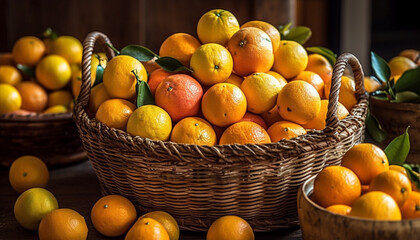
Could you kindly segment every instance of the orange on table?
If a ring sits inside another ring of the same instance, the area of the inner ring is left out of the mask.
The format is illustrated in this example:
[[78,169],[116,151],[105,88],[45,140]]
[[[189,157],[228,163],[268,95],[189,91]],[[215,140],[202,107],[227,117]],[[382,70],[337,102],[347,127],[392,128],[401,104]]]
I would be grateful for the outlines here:
[[163,225],[169,236],[170,240],[177,240],[179,239],[179,235],[180,233],[178,224],[176,221],[169,213],[161,211],[153,211],[147,213],[142,216],[142,218],[151,218],[157,221],[161,224]]
[[156,220],[152,218],[148,217],[140,217],[136,222],[130,229],[126,235],[124,240],[170,240],[169,236],[166,230],[163,225]]
[[309,83],[313,86],[314,86],[318,93],[321,98],[322,99],[324,95],[324,82],[321,77],[317,74],[313,72],[309,71],[303,71],[297,75],[293,80],[302,80]]
[[230,12],[226,10],[220,9],[214,9],[207,12],[201,16],[197,25],[197,34],[200,40],[203,44],[208,43],[217,43],[223,46],[227,46],[227,43],[234,33],[237,32],[240,28],[239,24],[235,16]]
[[14,62],[12,53],[6,52],[8,53],[1,53],[0,56],[0,65],[9,65],[14,66],[15,64],[15,62]]
[[304,47],[298,43],[294,41],[285,40],[281,40],[278,50],[274,54],[274,61],[273,70],[279,73],[284,77],[288,79],[292,78],[296,76],[301,72],[304,71],[307,66],[308,62],[308,55]]
[[217,144],[216,134],[214,130],[211,125],[205,120],[201,118],[197,117],[186,117],[179,121],[173,128],[170,140],[173,142],[180,143],[188,144],[205,145],[212,146]]
[[38,234],[40,240],[83,240],[87,239],[88,232],[88,228],[84,217],[74,210],[66,208],[60,208],[52,211],[46,215],[44,217],[39,225]]
[[247,107],[247,102],[246,98],[244,94],[240,88],[232,84],[228,83],[219,83],[214,85],[206,91],[202,98],[201,106],[202,112],[204,116],[208,121],[214,125],[221,127],[225,127],[233,123],[235,123],[241,120],[245,114]]
[[391,196],[395,200],[400,208],[404,203],[411,193],[411,185],[410,181],[407,176],[400,172],[392,170],[388,170],[383,172],[379,174],[370,182],[369,191],[381,191],[386,193]]
[[42,112],[45,114],[56,114],[69,112],[69,108],[63,105],[56,105],[48,108],[44,111]]
[[23,156],[16,159],[12,164],[9,170],[9,181],[14,190],[20,193],[24,192],[30,188],[37,187],[45,188],[48,183],[49,175],[48,168],[42,160],[37,157],[33,156]]
[[189,67],[190,65],[190,61],[191,57],[197,48],[201,45],[200,41],[193,36],[187,33],[175,33],[164,40],[164,41],[160,47],[159,53],[160,57],[168,56],[176,59],[181,62],[184,66]]
[[22,103],[22,99],[17,89],[11,85],[10,84],[0,83],[0,103],[1,101],[0,108],[0,114],[4,114],[13,112],[20,109]]
[[263,118],[267,125],[269,127],[276,122],[284,120],[280,115],[278,109],[277,105],[270,110],[261,114],[262,119]]
[[266,73],[269,74],[276,78],[278,80],[282,87],[287,84],[287,80],[281,75],[278,73],[274,71],[271,70]]
[[[343,104],[347,109],[350,112],[353,107],[357,104],[357,101],[355,93],[355,81],[349,77],[343,76],[341,78],[341,85],[339,95],[339,102]],[[326,83],[324,87],[324,97],[325,95],[328,100],[330,94],[331,82],[330,83]]]
[[82,58],[83,47],[80,41],[74,37],[72,36],[59,36],[58,38],[52,41],[49,51],[50,49],[50,54],[55,54],[59,55],[63,57],[67,60],[69,64],[81,64]]
[[272,75],[265,73],[257,72],[259,73],[254,73],[246,77],[245,78],[241,85],[241,89],[245,95],[247,100],[247,110],[253,113],[260,114],[270,110],[275,106],[278,94],[282,90],[282,85]]
[[125,131],[127,127],[127,123],[129,118],[133,112],[137,108],[134,104],[126,100],[120,99],[109,99],[102,103],[99,107],[96,113],[96,119],[111,128],[119,129]]
[[402,75],[405,71],[416,68],[417,66],[417,64],[410,59],[406,57],[402,56],[395,56],[397,57],[393,57],[388,63],[391,73],[391,79],[392,77],[393,76]]
[[277,99],[277,104],[279,113],[282,118],[299,124],[305,124],[309,122],[315,118],[319,114],[321,107],[321,100],[318,93],[314,87],[310,84],[304,81],[300,80],[296,80],[290,82],[283,87],[279,93]]
[[120,98],[130,100],[135,97],[136,91],[136,86],[137,80],[133,72],[134,70],[139,77],[139,79],[147,82],[147,73],[144,67],[141,62],[134,58],[130,56],[124,55],[120,55],[113,58],[108,62],[103,75],[103,83],[107,92],[111,98]]
[[[332,66],[327,59],[323,56],[319,54],[313,53],[308,56],[308,63],[305,69],[305,71],[309,71],[313,72],[317,74],[323,79],[325,85],[326,83],[330,84],[332,76],[333,68]],[[326,95],[325,97],[327,98],[330,96]]]
[[7,65],[0,65],[0,83],[6,83],[12,85],[16,85],[22,81],[22,76],[17,68],[13,66]]
[[361,193],[361,185],[359,180],[354,172],[347,168],[342,166],[328,166],[321,171],[315,178],[312,196],[316,203],[323,207],[328,207],[332,205],[341,204],[352,206],[353,202],[360,197]]
[[283,139],[289,139],[294,138],[300,135],[306,134],[306,130],[301,126],[295,123],[287,121],[280,121],[271,125],[267,131],[270,136],[272,142],[277,142]]
[[405,49],[398,54],[399,56],[403,56],[408,58],[414,62],[418,65],[420,65],[420,51],[415,49]]
[[199,82],[192,77],[188,75],[184,74],[175,74],[170,76],[169,76],[162,81],[157,88],[155,94],[155,101],[156,105],[164,109],[170,115],[172,120],[176,122],[183,118],[191,116],[195,116],[199,113],[200,107],[200,102],[203,95],[203,90]]
[[260,29],[264,31],[270,38],[272,44],[273,50],[274,53],[278,48],[280,43],[280,38],[281,40],[280,34],[277,28],[274,27],[274,26],[269,23],[262,21],[258,20],[255,20],[247,22],[241,26],[241,28],[250,27],[255,27]]
[[219,44],[213,43],[208,43],[200,46],[193,54],[190,61],[190,68],[193,70],[192,74],[200,83],[204,85],[209,86],[226,81],[232,73],[233,66],[232,57],[230,53],[226,48]]
[[105,101],[111,98],[107,92],[103,83],[100,83],[92,88],[91,91],[88,106],[88,110],[89,110],[91,114],[95,115],[100,105]]
[[15,41],[12,51],[13,59],[16,64],[20,64],[28,66],[35,66],[40,61],[43,56],[45,52],[45,46],[43,42],[39,38],[32,36],[25,36]]
[[253,240],[255,239],[253,230],[252,229],[248,222],[237,216],[230,215],[224,216],[219,218],[212,223],[207,233],[206,240]]
[[159,68],[150,73],[148,83],[150,90],[153,96],[154,96],[157,88],[162,81],[169,76],[173,74],[173,73],[168,72],[161,68]]
[[63,105],[67,107],[69,107],[71,102],[73,101],[73,97],[71,93],[67,90],[59,90],[51,92],[48,95],[48,107],[54,106],[57,105]]
[[148,138],[152,140],[158,140],[165,141],[169,139],[171,133],[172,127],[172,122],[170,117],[168,113],[163,109],[157,106],[153,105],[143,105],[135,110],[130,117],[127,123],[127,132],[134,136],[139,136],[143,138]]
[[[329,100],[324,99],[322,100],[321,101],[321,108],[318,114],[314,119],[307,123],[302,125],[305,129],[310,129],[323,130],[326,126],[326,120],[328,109]],[[345,106],[338,102],[337,109],[337,116],[339,120],[343,120],[347,117],[349,113]]]
[[61,56],[51,54],[41,59],[41,60],[36,67],[35,73],[37,79],[43,86],[49,90],[57,90],[67,85],[71,78],[71,70],[70,66],[66,60],[66,59]]
[[244,79],[242,76],[239,76],[233,73],[232,73],[225,82],[228,83],[234,84],[236,86],[240,88],[241,85]]
[[350,148],[344,155],[342,159],[341,165],[350,169],[357,175],[363,185],[368,184],[379,174],[385,171],[389,170],[389,164],[388,159],[386,155],[382,149],[375,145],[370,143],[361,143]]
[[42,112],[47,106],[48,100],[48,96],[45,90],[41,86],[34,82],[26,81],[19,83],[16,87],[16,88],[19,92],[22,98],[22,103],[21,108],[25,110],[36,112]]
[[378,220],[401,220],[401,213],[399,208],[397,204],[393,198],[387,194],[379,191],[370,191],[359,198],[355,201],[353,205],[349,215],[352,216],[371,219]]
[[96,202],[92,208],[91,213],[91,217],[92,223],[97,231],[106,236],[111,237],[116,237],[125,234],[137,219],[137,214],[136,209],[132,203],[126,198],[122,196],[118,195],[108,195],[101,198]]
[[337,205],[332,205],[326,208],[326,210],[327,210],[334,213],[344,215],[349,215],[349,214],[351,210],[351,206],[340,204],[335,204]]
[[420,218],[420,193],[418,192],[411,192],[411,193],[407,199],[402,207],[400,207],[401,213],[403,219],[409,219]]
[[272,143],[269,135],[263,127],[256,123],[247,121],[242,122],[238,122],[230,126],[225,130],[220,139],[219,142],[220,145],[229,144],[257,144]]
[[382,85],[379,81],[372,77],[366,76],[364,78],[364,84],[365,90],[369,93],[374,92],[379,89]]
[[261,116],[253,113],[247,112],[246,112],[242,119],[238,122],[244,121],[248,121],[253,122],[258,124],[266,130],[267,130],[267,125],[264,120]]
[[248,27],[240,30],[235,33],[230,39],[228,43],[228,49],[232,56],[233,60],[233,69],[236,74],[243,76],[247,76],[255,72],[268,72],[273,65],[274,59],[273,49],[270,38],[263,30],[253,27]]

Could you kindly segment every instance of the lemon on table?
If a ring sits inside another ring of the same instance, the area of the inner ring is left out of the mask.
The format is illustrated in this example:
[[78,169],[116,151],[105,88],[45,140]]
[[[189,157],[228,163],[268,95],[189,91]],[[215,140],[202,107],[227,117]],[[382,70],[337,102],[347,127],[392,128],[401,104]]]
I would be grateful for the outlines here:
[[14,190],[20,193],[34,187],[46,187],[49,177],[49,173],[47,167],[43,161],[37,157],[33,156],[23,156],[16,159],[12,164],[9,171],[9,179],[10,183]]
[[178,240],[179,238],[180,230],[179,232],[179,227],[176,221],[169,213],[162,211],[153,211],[145,214],[140,218],[150,218],[154,219],[163,225],[169,236],[170,240]]
[[20,224],[25,228],[32,230],[37,230],[40,222],[43,217],[47,214],[53,210],[58,208],[58,204],[56,199],[52,193],[45,189],[41,188],[31,188],[20,195],[16,201],[14,207],[14,213],[15,217]]
[[21,96],[16,88],[11,85],[3,83],[0,83],[0,114],[3,114],[12,112],[17,110],[21,108],[22,100]]

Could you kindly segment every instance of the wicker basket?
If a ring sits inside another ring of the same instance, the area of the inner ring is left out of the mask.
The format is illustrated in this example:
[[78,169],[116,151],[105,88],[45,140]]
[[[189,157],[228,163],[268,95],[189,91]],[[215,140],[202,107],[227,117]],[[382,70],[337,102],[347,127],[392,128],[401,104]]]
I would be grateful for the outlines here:
[[86,153],[84,150],[74,122],[71,113],[64,113],[60,114],[35,114],[23,116],[24,115],[6,114],[0,115],[0,164],[6,167],[10,166],[13,161],[17,158],[24,155],[34,155],[40,158],[50,167],[61,166],[80,161],[86,159]]
[[[340,163],[341,156],[352,146],[363,141],[365,116],[367,112],[368,101],[363,85],[363,72],[357,59],[352,54],[343,54],[338,60],[334,70],[327,120],[327,128],[322,131],[312,131],[295,139],[266,144],[202,146],[150,140],[132,136],[123,131],[109,128],[95,119],[90,119],[85,110],[89,100],[90,90],[90,56],[97,41],[112,58],[112,52],[104,43],[111,43],[103,33],[93,32],[85,38],[82,65],[83,72],[81,92],[73,116],[78,128],[84,145],[100,183],[103,194],[120,194],[131,200],[141,212],[156,210],[167,211],[177,219],[182,230],[205,231],[217,217],[231,214],[241,216],[249,222],[255,231],[269,231],[298,224],[296,202],[297,190],[304,181],[317,173],[327,165]],[[338,121],[336,114],[339,87],[341,83],[340,79],[347,63],[352,66],[356,80],[358,103],[346,119]]]

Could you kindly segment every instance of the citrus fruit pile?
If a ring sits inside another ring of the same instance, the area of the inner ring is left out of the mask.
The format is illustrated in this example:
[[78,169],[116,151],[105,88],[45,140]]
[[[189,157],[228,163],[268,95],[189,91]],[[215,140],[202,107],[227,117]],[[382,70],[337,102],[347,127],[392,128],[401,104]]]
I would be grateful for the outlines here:
[[[11,113],[25,115],[39,113],[59,113],[68,112],[73,104],[73,100],[79,94],[81,83],[81,75],[82,45],[79,40],[71,36],[60,36],[52,38],[46,38],[42,40],[34,36],[24,36],[15,42],[11,53],[0,54],[0,114]],[[96,65],[98,65],[99,60],[96,60]],[[93,68],[93,73],[97,68]]]
[[384,151],[375,145],[370,143],[363,143],[353,146],[343,157],[341,166],[329,166],[322,170],[315,178],[313,191],[311,198],[314,202],[332,212],[340,214],[377,220],[396,220],[418,218],[420,217],[420,193],[414,182],[411,181],[405,168],[398,165],[390,165],[387,156]]
[[[333,68],[326,58],[319,54],[308,54],[305,48],[297,42],[288,40],[281,40],[279,30],[267,22],[254,20],[240,25],[233,14],[226,10],[216,9],[203,14],[197,24],[197,38],[187,33],[176,33],[168,37],[162,44],[156,58],[148,62],[140,61],[136,56],[116,51],[117,56],[109,61],[104,71],[103,82],[92,89],[89,107],[89,114],[109,127],[119,129],[132,135],[150,139],[200,145],[233,144],[255,144],[275,142],[305,134],[308,129],[324,130]],[[355,82],[351,78],[343,77],[341,86],[337,113],[340,120],[345,118],[357,102],[355,94]],[[180,72],[169,72],[158,62],[164,58],[175,59],[183,66]]]

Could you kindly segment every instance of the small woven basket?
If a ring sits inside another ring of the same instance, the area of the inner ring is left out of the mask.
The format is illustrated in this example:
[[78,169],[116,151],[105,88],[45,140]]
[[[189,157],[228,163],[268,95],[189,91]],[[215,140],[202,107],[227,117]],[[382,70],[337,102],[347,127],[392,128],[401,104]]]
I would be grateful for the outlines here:
[[[85,38],[82,65],[82,87],[73,115],[84,145],[100,183],[103,194],[120,194],[130,199],[141,212],[156,210],[166,211],[176,218],[182,230],[207,231],[213,221],[224,215],[237,215],[248,221],[255,231],[270,231],[298,224],[296,198],[299,186],[310,177],[316,174],[327,165],[339,165],[342,156],[349,148],[363,141],[365,116],[367,112],[368,101],[363,85],[363,71],[357,59],[352,54],[344,54],[339,57],[334,69],[326,127],[324,131],[312,131],[293,139],[267,144],[202,146],[152,140],[130,135],[123,131],[108,127],[87,115],[86,109],[90,93],[90,60],[96,41],[100,44],[111,59],[114,53],[105,45],[111,41],[103,34],[98,32],[92,32]],[[346,119],[339,121],[336,116],[340,79],[347,63],[351,65],[356,81],[356,92],[358,103]]]
[[53,167],[65,165],[86,159],[86,153],[83,148],[81,140],[78,134],[76,126],[72,118],[72,113],[63,113],[59,114],[38,114],[26,115],[6,114],[0,115],[0,165],[6,167],[10,166],[13,161],[17,158],[24,155],[33,155],[42,159],[48,167]]

